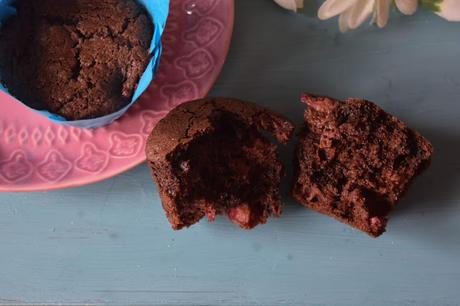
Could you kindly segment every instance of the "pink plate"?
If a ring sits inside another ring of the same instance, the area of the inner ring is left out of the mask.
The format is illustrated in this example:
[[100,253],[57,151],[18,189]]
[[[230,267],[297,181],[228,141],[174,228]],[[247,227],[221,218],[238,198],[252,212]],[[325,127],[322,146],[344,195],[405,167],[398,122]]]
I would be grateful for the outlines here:
[[156,123],[170,110],[182,102],[205,96],[216,80],[223,66],[230,44],[234,18],[234,0],[171,0],[171,9],[163,39],[164,49],[159,70],[152,85],[134,106],[119,120],[108,126],[92,130],[74,128],[55,124],[25,108],[3,93],[0,93],[0,191],[30,191],[47,190],[79,186],[96,182],[124,172],[145,161],[144,147],[147,136]]

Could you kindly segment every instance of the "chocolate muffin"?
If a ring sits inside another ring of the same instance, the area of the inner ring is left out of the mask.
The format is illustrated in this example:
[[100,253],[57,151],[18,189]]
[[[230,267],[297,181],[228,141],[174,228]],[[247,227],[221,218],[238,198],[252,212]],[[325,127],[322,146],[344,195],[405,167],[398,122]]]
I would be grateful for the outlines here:
[[416,132],[407,127],[402,121],[384,111],[372,102],[360,99],[349,99],[343,102],[327,97],[305,94],[301,100],[308,105],[304,115],[305,127],[299,139],[295,161],[295,172],[292,193],[295,199],[304,205],[335,218],[376,237],[384,233],[389,213],[406,190],[413,178],[429,165],[433,149],[429,141]]
[[194,224],[206,215],[211,222],[218,214],[226,215],[242,228],[248,229],[265,222],[269,216],[279,216],[282,209],[279,187],[283,172],[283,166],[279,160],[276,145],[261,134],[262,130],[269,131],[279,142],[286,142],[292,135],[294,127],[287,119],[274,112],[251,103],[229,98],[207,98],[182,104],[173,110],[156,125],[148,139],[146,150],[147,160],[158,188],[166,215],[173,228],[177,230]]
[[139,80],[149,61],[149,51],[153,28],[152,20],[145,8],[134,0],[44,0],[38,1],[18,0],[14,2],[17,9],[17,16],[9,18],[0,29],[0,82],[17,98],[35,109],[44,109],[64,117],[69,120],[88,119],[112,113],[127,105],[131,100]]

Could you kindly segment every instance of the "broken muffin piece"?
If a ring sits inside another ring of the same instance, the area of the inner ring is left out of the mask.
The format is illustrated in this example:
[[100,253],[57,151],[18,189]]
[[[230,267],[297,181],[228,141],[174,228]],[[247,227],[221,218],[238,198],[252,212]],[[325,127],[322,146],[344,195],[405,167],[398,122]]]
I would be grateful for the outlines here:
[[269,216],[279,216],[282,208],[279,190],[280,182],[283,175],[283,167],[278,157],[277,146],[262,135],[261,130],[269,131],[279,142],[286,142],[292,135],[294,128],[293,124],[279,114],[251,103],[229,98],[207,98],[186,103],[177,107],[158,123],[148,138],[146,150],[147,159],[159,191],[163,207],[169,221],[174,229],[179,229],[193,225],[206,215],[211,222],[218,214],[224,214],[241,227],[247,229],[266,222]]
[[301,102],[308,104],[304,116],[305,126],[298,143],[294,169],[295,173],[292,191],[293,197],[302,204],[339,220],[363,231],[374,237],[381,235],[385,230],[389,213],[406,190],[413,178],[429,165],[433,149],[429,141],[416,132],[410,129],[400,120],[384,111],[372,102],[360,99],[351,99],[340,101],[327,97],[304,94]]

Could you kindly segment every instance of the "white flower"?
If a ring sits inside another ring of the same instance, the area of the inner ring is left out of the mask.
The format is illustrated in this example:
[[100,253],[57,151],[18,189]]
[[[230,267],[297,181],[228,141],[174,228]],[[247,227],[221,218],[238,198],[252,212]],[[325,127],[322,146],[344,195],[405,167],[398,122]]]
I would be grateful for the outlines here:
[[[350,29],[355,29],[372,16],[372,22],[382,29],[388,22],[391,4],[394,3],[399,11],[406,15],[413,15],[417,10],[419,3],[423,6],[434,11],[440,16],[449,21],[460,21],[460,0],[325,0],[318,12],[318,17],[323,20],[339,16],[339,28],[343,33]],[[273,0],[279,5],[284,8],[295,12],[304,7],[304,0]]]
[[460,21],[460,1],[458,0],[443,0],[442,2],[438,4],[438,10],[436,13],[440,16],[444,18],[449,21],[456,21],[456,22]]
[[303,8],[303,4],[304,0],[274,0],[277,4],[286,9],[291,10],[295,12],[300,8]]
[[400,1],[395,1],[395,3],[397,7],[402,13],[406,15],[410,15],[414,14],[417,10],[418,6],[417,4],[417,0],[398,0]]
[[[392,0],[326,0],[319,9],[318,13],[318,17],[323,20],[331,18],[339,15],[339,27],[342,32],[345,32],[350,29],[354,29],[358,27],[372,15],[372,22],[377,24],[378,27],[382,28],[387,24],[389,16]],[[397,8],[404,14],[408,15],[413,14],[417,10],[418,4],[418,0],[395,0]]]

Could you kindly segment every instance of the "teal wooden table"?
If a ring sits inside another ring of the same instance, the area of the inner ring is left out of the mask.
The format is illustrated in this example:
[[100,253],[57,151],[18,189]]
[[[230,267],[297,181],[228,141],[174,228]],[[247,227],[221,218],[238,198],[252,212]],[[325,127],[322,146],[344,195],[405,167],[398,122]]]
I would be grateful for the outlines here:
[[[430,13],[421,13],[409,18],[395,17],[386,29],[364,28],[345,35],[337,33],[336,21],[321,22],[285,12],[268,0],[238,0],[236,6],[236,24],[233,43],[226,66],[212,94],[250,99],[279,110],[300,124],[303,108],[297,100],[302,90],[342,97],[362,96],[375,101],[419,130],[433,142],[436,150],[433,165],[415,184],[393,214],[387,232],[380,239],[373,239],[331,219],[299,206],[288,197],[283,216],[251,231],[242,231],[222,217],[213,223],[202,222],[187,230],[173,232],[168,225],[146,165],[104,182],[80,188],[49,192],[9,194],[0,194],[0,305],[57,304],[86,305],[112,304],[117,305],[397,305],[460,305],[460,24],[448,23]],[[282,150],[285,160],[290,161],[292,144]]]

